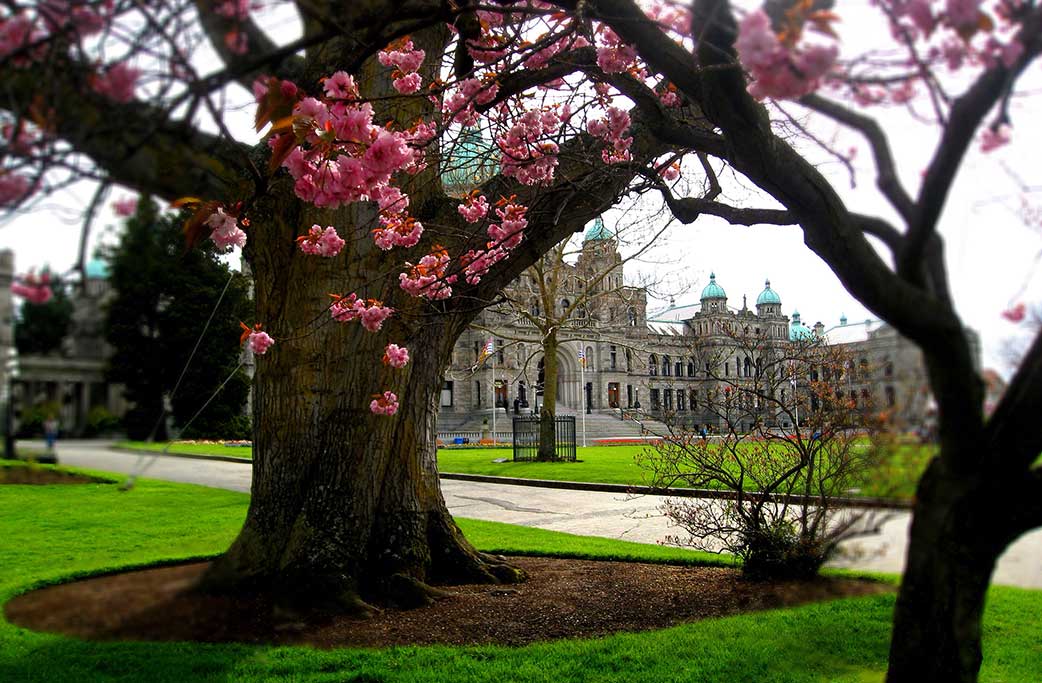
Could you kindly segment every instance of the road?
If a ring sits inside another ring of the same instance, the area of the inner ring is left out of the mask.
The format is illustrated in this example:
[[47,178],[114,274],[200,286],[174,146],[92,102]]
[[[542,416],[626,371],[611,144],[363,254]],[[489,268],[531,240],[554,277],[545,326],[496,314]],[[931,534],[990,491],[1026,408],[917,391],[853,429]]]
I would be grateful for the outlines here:
[[[457,516],[536,527],[544,529],[655,544],[669,534],[679,534],[680,530],[670,525],[659,509],[664,499],[656,496],[628,497],[620,494],[444,480],[442,489],[450,511]],[[59,458],[63,464],[121,473],[136,472],[145,466],[144,477],[250,492],[251,468],[246,464],[162,456],[142,456],[109,450],[107,443],[96,441],[67,441],[59,444]],[[880,534],[847,542],[842,547],[843,555],[832,562],[830,566],[899,573],[904,565],[910,514],[894,511],[883,525]],[[993,583],[1042,589],[1042,532],[1042,528],[1018,539],[1000,559],[993,579]]]

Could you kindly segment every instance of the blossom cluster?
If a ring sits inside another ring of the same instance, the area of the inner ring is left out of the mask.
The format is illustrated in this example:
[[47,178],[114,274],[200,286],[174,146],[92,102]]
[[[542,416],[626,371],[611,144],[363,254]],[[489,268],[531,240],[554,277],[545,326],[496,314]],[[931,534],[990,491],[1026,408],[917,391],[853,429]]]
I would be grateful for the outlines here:
[[53,296],[53,291],[51,287],[51,278],[49,272],[43,272],[39,276],[31,272],[26,275],[15,279],[10,286],[12,294],[23,298],[30,303],[39,305],[47,303]]
[[409,94],[417,92],[422,84],[422,78],[417,71],[422,63],[425,56],[425,51],[415,48],[412,41],[408,38],[404,38],[378,53],[378,60],[383,66],[394,66],[392,86],[401,94]]
[[212,228],[211,238],[219,248],[224,248],[236,246],[241,248],[245,245],[247,238],[246,233],[240,228],[236,217],[225,213],[223,206],[218,208],[206,219],[205,224]]
[[391,367],[398,369],[405,367],[409,361],[409,353],[407,348],[398,346],[397,344],[391,343],[386,346],[382,362]]
[[566,107],[560,114],[553,109],[528,110],[518,118],[505,134],[497,137],[496,141],[502,154],[501,171],[504,176],[512,177],[525,185],[548,185],[553,179],[558,160],[559,146],[549,137],[558,133],[564,119],[568,118],[569,112]]
[[274,339],[267,333],[261,330],[254,330],[249,334],[247,342],[251,350],[254,354],[261,355],[265,354],[269,348],[274,344]]
[[312,226],[307,234],[296,238],[301,251],[306,254],[332,258],[337,256],[345,245],[345,240],[341,239],[334,227],[330,226],[323,228],[317,224]]
[[497,97],[499,85],[493,80],[485,82],[476,78],[469,78],[460,81],[456,86],[445,94],[442,105],[443,114],[454,123],[469,127],[477,124],[479,115],[474,105],[483,105],[491,102]]
[[472,285],[478,284],[492,266],[508,257],[511,251],[521,243],[527,223],[525,216],[528,207],[514,202],[512,198],[502,200],[497,203],[496,214],[500,222],[490,224],[486,232],[491,239],[483,250],[470,250],[460,257],[466,282]]
[[121,62],[113,65],[107,69],[96,74],[91,79],[91,86],[94,91],[118,103],[127,103],[133,100],[136,84],[141,74],[140,70]]
[[606,73],[619,73],[626,72],[635,65],[637,54],[633,47],[625,44],[617,34],[605,25],[600,32],[601,43],[597,50],[597,65]]
[[137,211],[138,203],[138,198],[134,196],[126,196],[114,201],[112,205],[113,210],[116,215],[122,217],[128,217],[133,215]]
[[359,320],[363,327],[370,332],[376,332],[380,330],[384,321],[394,313],[392,308],[384,306],[381,301],[373,299],[361,299],[354,292],[345,296],[331,295],[334,300],[329,309],[333,319],[343,323]]
[[383,394],[376,395],[370,404],[370,411],[374,414],[378,415],[391,416],[397,413],[399,407],[399,403],[397,395],[390,391],[384,391]]
[[23,175],[11,172],[6,172],[0,171],[0,207],[14,205],[28,194],[30,190],[30,180]]
[[613,106],[607,110],[605,118],[592,120],[588,124],[588,132],[595,137],[602,139],[609,145],[602,150],[602,160],[607,164],[618,163],[631,160],[630,147],[633,141],[633,137],[623,137],[631,123],[629,115],[625,110]]
[[453,275],[445,276],[451,259],[447,251],[439,245],[434,245],[431,252],[423,256],[416,265],[405,263],[409,270],[399,275],[400,285],[403,290],[413,296],[432,300],[442,300],[451,296],[452,292],[451,285],[457,277]]
[[800,97],[816,90],[835,62],[838,52],[834,45],[812,44],[790,47],[782,43],[774,32],[769,18],[763,10],[757,10],[748,14],[741,23],[735,46],[742,63],[749,72],[752,79],[748,89],[750,94],[757,98],[791,99]]

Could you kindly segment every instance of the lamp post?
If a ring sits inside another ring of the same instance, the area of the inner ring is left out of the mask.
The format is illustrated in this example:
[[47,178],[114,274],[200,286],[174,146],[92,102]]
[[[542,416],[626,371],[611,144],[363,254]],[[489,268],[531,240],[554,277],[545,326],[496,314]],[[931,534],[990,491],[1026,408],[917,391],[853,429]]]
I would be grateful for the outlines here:
[[16,349],[12,347],[8,349],[7,357],[3,359],[3,380],[0,384],[0,403],[3,407],[4,453],[4,458],[11,460],[15,458],[14,418],[13,393],[13,381],[17,375],[18,369],[18,358]]

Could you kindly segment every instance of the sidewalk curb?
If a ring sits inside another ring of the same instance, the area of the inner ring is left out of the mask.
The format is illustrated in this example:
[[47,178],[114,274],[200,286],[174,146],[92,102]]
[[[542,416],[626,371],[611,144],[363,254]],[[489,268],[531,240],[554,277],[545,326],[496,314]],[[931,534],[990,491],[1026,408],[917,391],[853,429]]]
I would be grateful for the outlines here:
[[252,458],[243,458],[231,456],[194,454],[177,452],[168,452],[139,449],[116,446],[109,446],[108,449],[112,451],[143,456],[168,456],[191,459],[214,461],[218,461],[248,464],[252,463]]
[[[724,500],[733,500],[738,497],[734,492],[708,489],[675,489],[667,490],[646,486],[552,480],[523,479],[511,477],[439,472],[440,479],[495,484],[582,491],[614,493],[628,495],[643,495]],[[912,506],[910,501],[898,499],[837,497],[832,499],[833,507],[910,510]],[[153,451],[115,446],[109,446],[110,450],[129,454],[167,456],[203,460],[212,460],[245,464],[252,464],[252,459],[229,456],[190,454],[185,453]],[[770,499],[777,502],[798,503],[802,501],[802,496],[771,494]],[[747,493],[749,497],[755,494]]]

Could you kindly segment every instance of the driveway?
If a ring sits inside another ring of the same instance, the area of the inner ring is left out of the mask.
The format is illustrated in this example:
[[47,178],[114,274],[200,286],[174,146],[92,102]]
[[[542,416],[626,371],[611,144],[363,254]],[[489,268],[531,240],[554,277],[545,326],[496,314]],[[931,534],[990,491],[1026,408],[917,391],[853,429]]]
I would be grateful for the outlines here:
[[[448,480],[442,480],[442,489],[450,511],[458,516],[515,524],[571,533],[655,544],[669,534],[681,534],[679,529],[671,527],[659,509],[663,499],[657,496],[632,497],[619,494]],[[58,445],[59,458],[63,464],[124,473],[143,471],[145,477],[249,492],[252,468],[247,464],[163,456],[127,454],[109,450],[109,443],[97,441],[65,441]],[[866,570],[899,573],[904,566],[910,513],[894,511],[883,525],[881,534],[847,542],[843,547],[844,555],[829,565]],[[994,583],[1042,589],[1042,528],[1020,538],[1000,559],[993,579]],[[716,504],[711,501],[700,501],[707,505]]]

